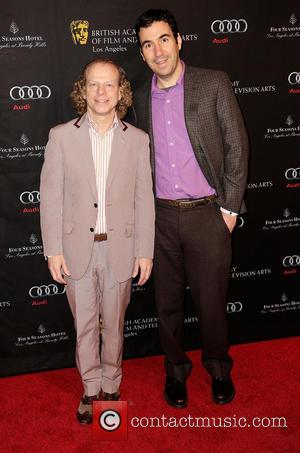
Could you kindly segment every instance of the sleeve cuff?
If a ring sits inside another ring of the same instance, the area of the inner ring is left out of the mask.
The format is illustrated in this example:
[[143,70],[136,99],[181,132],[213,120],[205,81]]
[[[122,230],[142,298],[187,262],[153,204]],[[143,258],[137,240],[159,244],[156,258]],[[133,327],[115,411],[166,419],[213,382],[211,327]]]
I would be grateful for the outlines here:
[[236,216],[239,214],[232,211],[230,211],[222,207],[220,207],[220,210],[223,212],[232,216]]

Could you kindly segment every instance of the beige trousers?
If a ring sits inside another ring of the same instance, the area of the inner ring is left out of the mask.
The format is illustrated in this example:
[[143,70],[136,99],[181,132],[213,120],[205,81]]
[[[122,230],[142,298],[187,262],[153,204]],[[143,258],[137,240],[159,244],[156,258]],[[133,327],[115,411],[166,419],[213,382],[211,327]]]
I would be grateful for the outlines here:
[[[98,394],[101,389],[105,392],[112,393],[118,391],[122,376],[121,362],[122,362],[124,323],[125,312],[130,299],[131,285],[131,279],[121,283],[116,281],[108,265],[108,246],[107,241],[95,242],[90,263],[84,276],[78,280],[67,279],[66,291],[69,304],[73,315],[77,337],[76,350],[76,362],[83,384],[85,395],[90,396]],[[100,333],[99,320],[100,316],[103,324],[101,331],[101,352],[100,349]]]

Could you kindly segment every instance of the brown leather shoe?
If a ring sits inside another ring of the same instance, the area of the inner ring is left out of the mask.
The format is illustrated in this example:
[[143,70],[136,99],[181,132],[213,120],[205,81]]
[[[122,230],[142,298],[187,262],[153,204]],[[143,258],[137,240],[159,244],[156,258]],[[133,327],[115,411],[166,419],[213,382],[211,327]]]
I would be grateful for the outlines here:
[[109,393],[102,391],[102,399],[105,401],[116,401],[120,400],[120,393],[118,391],[113,393]]
[[82,424],[91,424],[93,419],[92,407],[93,401],[95,401],[99,400],[99,395],[89,396],[84,395],[80,401],[78,409],[76,414],[78,421]]

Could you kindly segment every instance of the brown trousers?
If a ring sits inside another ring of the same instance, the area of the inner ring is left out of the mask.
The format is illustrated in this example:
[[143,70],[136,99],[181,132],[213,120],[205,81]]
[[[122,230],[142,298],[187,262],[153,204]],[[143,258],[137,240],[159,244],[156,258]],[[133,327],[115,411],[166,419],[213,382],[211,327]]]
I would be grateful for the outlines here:
[[183,350],[184,297],[186,277],[190,286],[194,305],[199,320],[202,344],[202,362],[209,374],[215,377],[223,377],[228,375],[232,367],[232,360],[228,353],[229,345],[225,303],[228,285],[231,256],[231,235],[222,217],[219,206],[215,202],[190,208],[180,208],[168,205],[160,200],[156,200],[156,225],[154,271],[154,283],[157,308],[160,320],[160,336],[165,355],[165,362],[166,374],[177,379],[184,379],[190,373],[192,366],[191,362]]

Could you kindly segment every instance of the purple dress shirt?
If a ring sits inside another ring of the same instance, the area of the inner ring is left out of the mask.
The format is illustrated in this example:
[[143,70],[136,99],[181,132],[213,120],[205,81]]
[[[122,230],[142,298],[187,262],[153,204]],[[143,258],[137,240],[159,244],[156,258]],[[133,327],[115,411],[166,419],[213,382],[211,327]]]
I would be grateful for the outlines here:
[[182,61],[183,70],[175,86],[165,89],[161,89],[157,87],[157,77],[153,75],[151,92],[152,96],[152,116],[154,140],[155,158],[156,192],[157,198],[170,199],[183,199],[190,198],[195,199],[215,194],[215,190],[209,185],[198,164],[189,138],[185,123],[184,112],[184,73],[185,67]]

